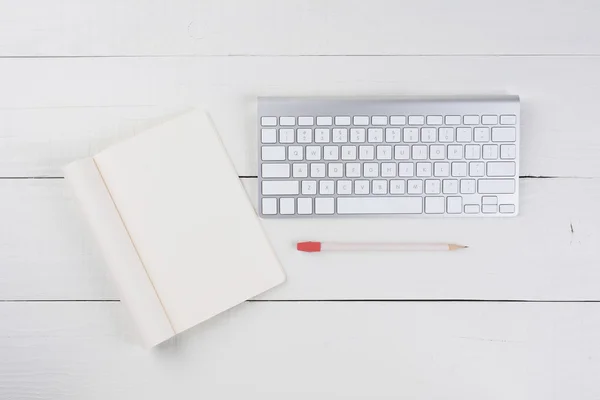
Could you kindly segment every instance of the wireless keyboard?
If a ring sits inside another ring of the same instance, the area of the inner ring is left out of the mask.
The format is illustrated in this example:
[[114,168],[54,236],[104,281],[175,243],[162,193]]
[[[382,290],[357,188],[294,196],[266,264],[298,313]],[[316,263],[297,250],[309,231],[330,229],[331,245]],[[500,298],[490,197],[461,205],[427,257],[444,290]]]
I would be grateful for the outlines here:
[[259,161],[259,206],[261,217],[291,217],[380,214],[402,214],[428,216],[515,216],[518,212],[519,141],[520,104],[517,95],[485,98],[348,99],[258,98]]

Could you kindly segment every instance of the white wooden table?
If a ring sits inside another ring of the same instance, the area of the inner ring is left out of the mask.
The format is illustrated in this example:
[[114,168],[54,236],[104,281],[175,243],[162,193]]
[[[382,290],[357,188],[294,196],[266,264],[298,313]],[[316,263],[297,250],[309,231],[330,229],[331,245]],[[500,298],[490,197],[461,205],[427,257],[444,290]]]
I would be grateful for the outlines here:
[[[0,399],[162,399],[166,398],[255,399],[405,398],[410,399],[596,399],[600,398],[600,47],[599,4],[594,0],[418,1],[282,1],[122,0],[84,1],[0,0]],[[288,275],[287,283],[254,301],[246,303],[149,352],[140,348],[95,244],[76,211],[59,169],[63,164],[98,151],[193,103],[209,109],[252,200],[256,198],[255,96],[264,95],[490,94],[519,93],[522,103],[522,214],[516,219],[423,219],[379,218],[326,220],[263,221]],[[305,255],[294,251],[293,243],[301,238],[450,240],[471,245],[469,251],[446,254]]]

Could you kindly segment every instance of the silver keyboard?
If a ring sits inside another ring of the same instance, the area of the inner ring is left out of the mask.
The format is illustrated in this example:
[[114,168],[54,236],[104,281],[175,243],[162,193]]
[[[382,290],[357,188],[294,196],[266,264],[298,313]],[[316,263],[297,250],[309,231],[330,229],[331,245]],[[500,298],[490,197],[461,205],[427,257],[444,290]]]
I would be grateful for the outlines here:
[[413,98],[409,99],[299,98],[258,98],[259,175],[259,209],[262,217],[292,217],[377,214],[401,214],[425,216],[513,216],[518,214],[520,115],[520,104],[517,95],[484,98]]

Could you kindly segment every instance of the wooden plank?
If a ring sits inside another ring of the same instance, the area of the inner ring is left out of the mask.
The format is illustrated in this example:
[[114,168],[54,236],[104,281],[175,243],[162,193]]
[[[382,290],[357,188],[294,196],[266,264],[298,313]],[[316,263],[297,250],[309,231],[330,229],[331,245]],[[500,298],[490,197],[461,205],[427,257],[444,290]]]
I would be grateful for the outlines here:
[[150,352],[136,346],[136,338],[119,303],[0,303],[0,316],[3,322],[0,334],[0,397],[8,399],[162,399],[166,398],[251,399],[330,399],[333,392],[337,398],[387,399],[392,398],[429,399],[435,398],[494,399],[518,398],[537,399],[559,398],[597,399],[600,395],[597,377],[600,373],[600,346],[597,339],[600,326],[600,304],[411,303],[247,303],[186,332]]
[[358,1],[330,0],[326,2],[293,0],[283,4],[277,0],[241,1],[208,1],[180,0],[176,2],[141,2],[134,0],[108,0],[92,4],[75,0],[65,0],[55,4],[41,0],[21,0],[18,8],[10,1],[0,2],[0,56],[79,56],[168,55],[281,55],[482,54],[597,54],[600,47],[600,33],[596,19],[600,10],[597,2],[590,0],[540,2],[526,2],[511,0],[497,2],[428,0],[415,2],[402,2],[387,0]]
[[255,99],[257,95],[327,95],[476,94],[511,92],[522,95],[522,174],[554,176],[600,176],[600,137],[597,133],[596,115],[599,103],[597,94],[600,90],[600,57],[304,57],[115,59],[0,59],[0,154],[0,176],[60,176],[60,166],[74,159],[86,156],[118,140],[140,131],[145,126],[191,104],[203,106],[209,110],[240,175],[256,175]]
[[[288,276],[288,282],[264,295],[262,299],[521,299],[544,300],[600,300],[598,259],[600,254],[597,244],[600,237],[600,213],[596,208],[600,201],[600,179],[528,179],[521,182],[521,214],[518,218],[496,219],[433,219],[391,217],[322,219],[264,220],[263,224]],[[94,241],[79,215],[63,180],[0,180],[0,219],[5,227],[0,233],[0,299],[114,299],[118,298]],[[329,240],[333,239],[351,241],[453,241],[470,245],[469,250],[450,254],[418,253],[305,254],[297,252],[293,246],[297,240]],[[245,183],[251,199],[256,202],[256,179],[246,179]]]

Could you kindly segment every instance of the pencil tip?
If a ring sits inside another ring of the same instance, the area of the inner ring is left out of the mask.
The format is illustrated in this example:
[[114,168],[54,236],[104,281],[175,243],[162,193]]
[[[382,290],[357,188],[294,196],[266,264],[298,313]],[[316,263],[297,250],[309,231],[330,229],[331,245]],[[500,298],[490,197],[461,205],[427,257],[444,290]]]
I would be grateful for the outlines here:
[[452,250],[450,251],[461,249],[468,248],[468,246],[456,244],[449,244],[449,250]]

